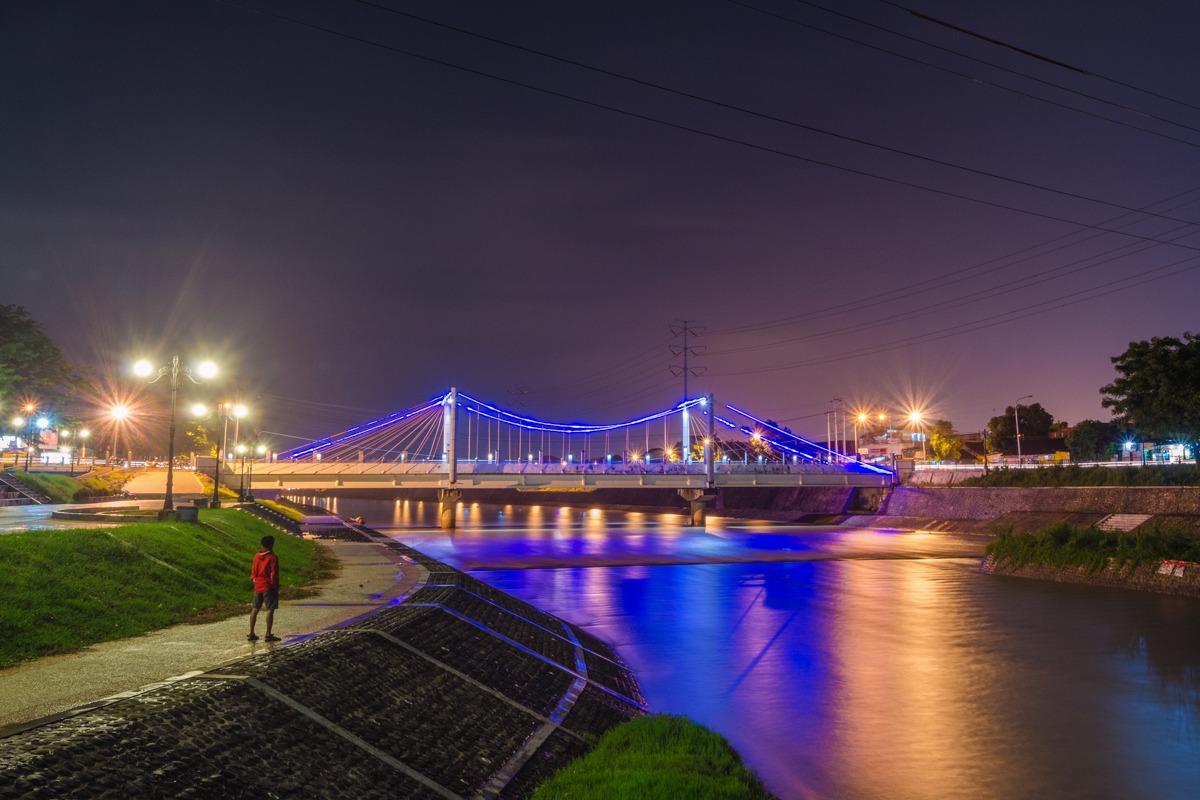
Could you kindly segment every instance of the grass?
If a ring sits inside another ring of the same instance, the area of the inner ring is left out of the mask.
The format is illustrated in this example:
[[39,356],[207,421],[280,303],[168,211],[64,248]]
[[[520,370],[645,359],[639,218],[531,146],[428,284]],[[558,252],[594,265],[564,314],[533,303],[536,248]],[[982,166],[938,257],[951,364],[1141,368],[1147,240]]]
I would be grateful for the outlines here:
[[258,504],[289,518],[297,522],[303,523],[306,519],[306,515],[300,511],[290,506],[270,500],[262,499],[255,499]]
[[84,528],[28,531],[0,536],[0,667],[101,642],[130,637],[181,622],[205,622],[245,613],[251,596],[249,565],[263,535],[274,535],[281,568],[281,598],[292,599],[313,593],[302,586],[329,575],[336,562],[314,542],[282,534],[252,515],[233,509],[201,510],[201,525],[175,522],[140,523],[101,529]]
[[1034,469],[1014,469],[992,468],[987,475],[964,479],[957,485],[967,487],[1057,487],[1080,486],[1193,486],[1200,485],[1200,468],[1195,464],[1172,464],[1168,465],[1136,465],[1113,467],[1059,465]]
[[1200,534],[1186,530],[1152,525],[1130,532],[1110,532],[1091,527],[1081,527],[1058,522],[1040,531],[1030,534],[1001,533],[998,539],[986,545],[985,554],[1012,561],[1015,565],[1040,564],[1061,567],[1084,567],[1090,572],[1100,571],[1112,560],[1119,564],[1143,565],[1156,563],[1164,559],[1200,562]]
[[718,734],[681,716],[651,715],[624,723],[605,734],[591,753],[575,761],[540,786],[533,796],[533,800],[655,800],[659,798],[688,798],[692,800],[768,800],[772,798],[756,775],[746,767],[728,742]]
[[[205,496],[211,498],[212,494],[213,482],[212,477],[198,470],[194,474],[199,480],[204,488],[204,492]],[[218,498],[223,501],[236,501],[239,497],[238,493],[222,483],[218,493]]]
[[14,470],[10,472],[15,479],[32,489],[48,497],[55,503],[66,503],[79,502],[91,497],[111,496],[120,493],[124,484],[130,477],[128,473],[115,471],[94,472],[76,477],[57,473],[27,472]]

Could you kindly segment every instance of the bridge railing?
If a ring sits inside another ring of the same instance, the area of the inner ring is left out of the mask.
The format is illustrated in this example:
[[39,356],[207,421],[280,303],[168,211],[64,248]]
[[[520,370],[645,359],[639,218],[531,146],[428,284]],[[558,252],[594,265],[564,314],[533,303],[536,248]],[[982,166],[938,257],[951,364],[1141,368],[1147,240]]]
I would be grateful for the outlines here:
[[[704,463],[697,462],[640,463],[576,462],[495,462],[458,460],[457,471],[463,474],[554,474],[577,475],[594,474],[635,475],[642,474],[705,475]],[[448,464],[433,460],[409,462],[330,461],[287,461],[247,464],[246,471],[261,476],[291,474],[328,475],[339,474],[378,474],[413,475],[446,473]],[[840,474],[849,471],[844,465],[817,463],[765,463],[719,462],[714,466],[717,474]],[[237,475],[242,467],[234,463],[231,471]]]

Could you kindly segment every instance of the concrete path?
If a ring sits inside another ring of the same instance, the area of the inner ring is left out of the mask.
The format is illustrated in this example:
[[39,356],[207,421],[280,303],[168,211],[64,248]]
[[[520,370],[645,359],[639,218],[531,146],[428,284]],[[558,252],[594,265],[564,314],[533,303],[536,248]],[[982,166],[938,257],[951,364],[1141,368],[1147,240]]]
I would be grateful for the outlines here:
[[[166,492],[166,482],[167,470],[155,468],[140,472],[129,479],[123,487],[124,491],[135,496],[164,497]],[[204,496],[205,488],[192,470],[178,469],[172,470],[172,494],[177,499],[181,497]]]
[[[44,658],[0,671],[0,728],[21,724],[121,693],[128,692],[190,672],[206,670],[271,647],[285,646],[394,602],[413,588],[420,574],[420,569],[383,545],[371,543],[324,541],[343,565],[336,577],[323,584],[317,597],[283,603],[275,615],[274,632],[285,639],[281,645],[247,642],[249,601],[247,596],[247,615],[209,624],[179,625],[135,638],[99,644],[72,654]],[[265,629],[260,614],[258,634],[263,637]]]

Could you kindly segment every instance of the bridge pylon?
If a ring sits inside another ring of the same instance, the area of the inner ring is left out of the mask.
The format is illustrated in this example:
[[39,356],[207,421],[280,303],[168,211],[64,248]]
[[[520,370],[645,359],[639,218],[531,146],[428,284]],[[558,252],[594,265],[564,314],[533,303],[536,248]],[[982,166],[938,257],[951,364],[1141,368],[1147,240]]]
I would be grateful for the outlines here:
[[690,502],[690,527],[705,528],[707,507],[717,496],[716,489],[683,488],[677,490],[679,495]]
[[456,508],[462,497],[462,490],[457,488],[444,488],[439,490],[439,508],[440,528],[446,530],[454,530],[456,526]]

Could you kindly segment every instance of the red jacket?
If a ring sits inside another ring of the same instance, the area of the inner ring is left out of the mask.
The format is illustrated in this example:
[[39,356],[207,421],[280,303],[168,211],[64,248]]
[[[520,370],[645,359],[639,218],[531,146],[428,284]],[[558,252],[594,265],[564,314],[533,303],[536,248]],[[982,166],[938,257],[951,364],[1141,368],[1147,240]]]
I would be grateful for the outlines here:
[[264,549],[255,555],[252,564],[250,576],[254,583],[255,592],[264,592],[279,585],[278,558],[272,551]]

